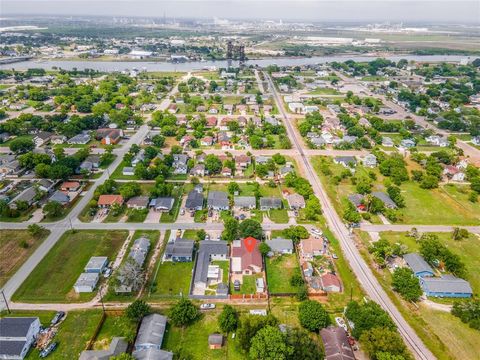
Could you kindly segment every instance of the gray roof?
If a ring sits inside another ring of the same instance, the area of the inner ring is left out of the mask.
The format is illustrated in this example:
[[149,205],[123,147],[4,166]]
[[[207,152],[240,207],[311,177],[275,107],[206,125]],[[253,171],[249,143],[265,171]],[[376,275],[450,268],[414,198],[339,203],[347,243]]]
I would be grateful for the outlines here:
[[0,342],[0,355],[13,355],[18,356],[21,354],[26,342],[21,340],[17,341],[3,340],[1,341]]
[[148,206],[149,202],[149,197],[147,196],[137,196],[130,198],[127,202],[127,206],[140,206],[144,207]]
[[288,239],[280,238],[275,238],[266,242],[269,246],[273,252],[281,252],[285,250],[293,251],[293,244],[292,240]]
[[196,265],[195,273],[194,282],[207,282],[208,268],[210,262],[210,258],[212,254],[219,255],[228,255],[228,246],[226,241],[219,240],[221,241],[203,240],[205,241],[200,241],[200,245],[197,258]]
[[210,334],[208,338],[208,343],[211,345],[222,345],[223,343],[223,335],[221,334],[215,333],[217,334]]
[[173,197],[157,197],[159,198],[152,199],[150,202],[149,206],[157,208],[161,208],[171,210],[175,201]]
[[290,194],[292,195],[287,195],[287,201],[290,207],[301,208],[305,207],[305,200],[303,196],[299,194]]
[[89,142],[91,138],[89,134],[78,134],[68,140],[68,143],[74,144],[73,143],[85,144]]
[[161,347],[167,323],[167,317],[159,314],[151,314],[144,317],[141,323],[135,342],[135,350],[139,346],[151,345]]
[[53,201],[57,202],[61,204],[68,204],[70,201],[70,199],[68,195],[63,192],[59,190],[56,190],[49,199],[49,201]]
[[99,276],[98,273],[82,273],[78,278],[74,286],[84,286],[95,287],[98,281]]
[[363,200],[363,195],[356,193],[355,193],[348,196],[349,201],[351,202],[357,207],[361,205]]
[[185,205],[186,208],[191,209],[197,208],[199,207],[203,207],[203,204],[204,198],[202,193],[198,191],[194,190],[193,190],[188,193]]
[[32,203],[37,193],[35,188],[33,187],[29,187],[16,196],[12,201],[12,203],[19,201],[25,201],[30,204]]
[[356,158],[353,156],[338,156],[334,158],[337,163],[343,163],[347,165],[351,164],[356,165]]
[[127,351],[128,345],[126,341],[122,338],[118,337],[114,337],[110,344],[109,349],[103,350],[86,350],[81,353],[79,360],[109,360],[113,356],[118,355]]
[[244,208],[252,207],[256,207],[256,198],[253,196],[235,196],[234,199],[234,206],[237,207],[246,207]]
[[439,278],[433,278],[433,277],[421,279],[422,288],[427,292],[438,293],[463,293],[472,294],[473,292],[469,282],[462,279],[447,275]]
[[389,195],[384,192],[372,192],[372,195],[377,198],[381,200],[387,208],[388,207],[393,208],[397,208],[397,206],[393,200],[391,199]]
[[322,329],[320,332],[321,337],[324,344],[326,359],[331,360],[354,360],[355,356],[353,351],[350,346],[348,340],[347,335],[344,329],[340,327],[329,326],[329,327]]
[[430,266],[423,258],[420,254],[416,253],[408,253],[410,254],[405,254],[403,257],[406,262],[415,274],[423,272],[429,272],[433,274],[434,272],[432,268]]
[[105,256],[92,256],[85,267],[85,269],[99,269],[103,267],[108,261],[108,258]]
[[208,193],[207,204],[208,206],[215,207],[229,207],[229,202],[227,193],[222,191],[211,191]]
[[0,319],[0,337],[25,337],[29,330],[32,323],[38,320],[38,317],[5,317]]
[[139,351],[134,351],[132,354],[136,360],[172,360],[173,358],[173,353],[169,352],[170,351],[161,350],[154,348],[151,348]]
[[282,202],[280,198],[274,197],[263,197],[261,198],[260,199],[260,207],[280,208],[281,208],[282,204]]
[[174,256],[177,257],[191,257],[193,253],[194,245],[194,241],[186,239],[178,238],[173,242],[169,242],[166,247],[165,252],[165,256],[170,257]]
[[139,237],[141,238],[136,239],[133,245],[129,254],[129,258],[133,259],[138,265],[142,266],[144,262],[150,247],[150,241],[149,239],[144,237]]

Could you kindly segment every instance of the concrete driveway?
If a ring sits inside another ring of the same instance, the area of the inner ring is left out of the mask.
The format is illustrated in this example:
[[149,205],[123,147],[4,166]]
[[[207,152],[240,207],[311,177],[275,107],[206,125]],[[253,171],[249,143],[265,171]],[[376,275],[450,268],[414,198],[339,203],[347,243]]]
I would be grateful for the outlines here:
[[144,223],[158,223],[160,222],[161,214],[163,213],[155,211],[152,209],[150,209],[144,221]]

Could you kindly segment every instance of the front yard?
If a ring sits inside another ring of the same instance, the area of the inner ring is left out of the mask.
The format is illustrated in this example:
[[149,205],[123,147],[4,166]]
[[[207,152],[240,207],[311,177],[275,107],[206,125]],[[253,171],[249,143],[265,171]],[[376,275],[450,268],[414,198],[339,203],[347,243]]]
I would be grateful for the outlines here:
[[290,280],[294,274],[300,275],[300,268],[295,254],[285,254],[283,255],[278,255],[271,258],[269,257],[266,258],[266,268],[268,289],[270,294],[281,293],[290,293],[295,294],[298,290],[298,288],[290,284]]
[[113,230],[115,231],[90,230],[88,231],[67,231],[60,239],[24,282],[12,297],[13,301],[20,301],[37,303],[89,301],[94,297],[95,292],[77,294],[72,287],[92,256],[107,256],[112,262],[127,236],[127,231]]

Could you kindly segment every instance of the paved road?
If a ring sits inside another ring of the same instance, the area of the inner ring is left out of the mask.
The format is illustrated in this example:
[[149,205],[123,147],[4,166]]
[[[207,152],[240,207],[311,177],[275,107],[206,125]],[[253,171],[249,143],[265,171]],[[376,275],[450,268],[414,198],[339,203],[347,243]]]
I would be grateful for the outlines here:
[[302,148],[279,96],[270,77],[265,72],[264,74],[267,80],[268,80],[278,107],[285,121],[285,124],[294,148],[297,149],[300,154],[307,178],[312,186],[316,195],[320,200],[325,217],[330,228],[339,240],[343,252],[358,280],[361,285],[370,298],[382,306],[390,315],[397,326],[400,333],[416,358],[428,360],[436,358],[434,356],[402,316],[381,286],[366,263],[361,256],[348,230],[334,209],[315,172],[312,167],[308,158]]

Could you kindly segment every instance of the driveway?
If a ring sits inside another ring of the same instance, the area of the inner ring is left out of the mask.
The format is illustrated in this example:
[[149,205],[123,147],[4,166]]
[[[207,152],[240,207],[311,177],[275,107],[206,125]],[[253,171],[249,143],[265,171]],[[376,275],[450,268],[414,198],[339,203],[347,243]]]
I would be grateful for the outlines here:
[[44,217],[43,211],[42,208],[38,208],[40,209],[36,209],[33,213],[32,216],[28,221],[28,223],[38,223],[42,221]]
[[[177,218],[176,222],[183,223],[193,223],[194,221],[194,217],[192,217],[189,211],[185,210],[186,197],[184,197],[181,204],[180,211]],[[182,211],[183,208],[184,209],[184,213],[185,214],[181,215]]]
[[162,214],[161,212],[157,212],[152,209],[150,209],[148,214],[147,215],[145,221],[144,219],[144,223],[158,223],[160,222],[161,214]]

